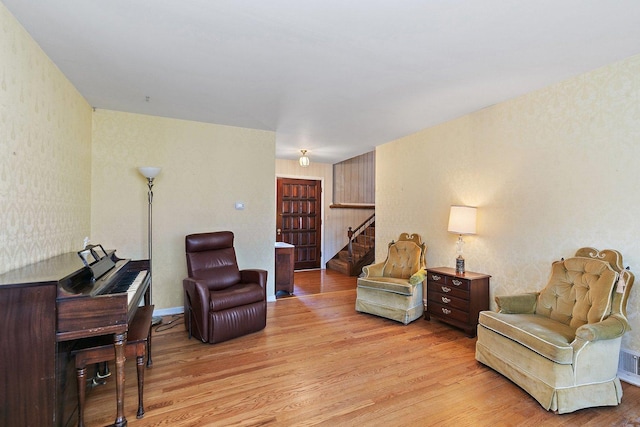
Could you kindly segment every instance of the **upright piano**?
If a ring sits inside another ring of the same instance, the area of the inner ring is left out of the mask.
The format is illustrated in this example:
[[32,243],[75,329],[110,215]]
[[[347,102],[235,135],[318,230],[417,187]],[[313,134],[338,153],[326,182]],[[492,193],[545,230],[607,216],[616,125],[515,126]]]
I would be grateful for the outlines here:
[[131,260],[118,258],[113,251],[107,252],[97,247],[96,256],[90,259],[75,252],[56,256],[0,275],[0,426],[65,426],[74,422],[76,396],[75,375],[69,355],[75,344],[85,338],[109,334],[114,336],[115,376],[117,393],[115,426],[123,426],[127,424],[123,409],[124,393],[124,347],[128,325],[143,300],[145,305],[150,304],[150,289],[149,260]]

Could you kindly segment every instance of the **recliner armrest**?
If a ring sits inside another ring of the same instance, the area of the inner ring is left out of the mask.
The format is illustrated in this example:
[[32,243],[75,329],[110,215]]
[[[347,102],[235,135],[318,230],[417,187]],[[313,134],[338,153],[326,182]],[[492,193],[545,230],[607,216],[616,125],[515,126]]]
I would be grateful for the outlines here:
[[529,293],[514,295],[500,296],[496,296],[495,299],[500,313],[517,314],[531,314],[535,313],[537,300],[539,293],[534,291],[533,293]]
[[627,321],[622,317],[616,314],[614,314],[604,320],[596,323],[583,325],[577,328],[576,333],[576,337],[586,341],[594,341],[612,339],[622,336],[629,327]]
[[[187,299],[187,303],[191,310],[196,313],[195,319],[206,319],[208,314],[209,292],[209,287],[205,284],[200,282],[196,279],[190,278],[185,278],[183,281],[183,288],[185,293],[184,297]],[[208,336],[208,324],[206,323],[202,325],[198,324],[196,326],[201,334],[201,338],[205,341]],[[190,314],[185,313],[185,317]]]
[[241,278],[242,283],[256,283],[266,290],[267,276],[267,271],[260,269],[246,269],[246,270],[240,270]]

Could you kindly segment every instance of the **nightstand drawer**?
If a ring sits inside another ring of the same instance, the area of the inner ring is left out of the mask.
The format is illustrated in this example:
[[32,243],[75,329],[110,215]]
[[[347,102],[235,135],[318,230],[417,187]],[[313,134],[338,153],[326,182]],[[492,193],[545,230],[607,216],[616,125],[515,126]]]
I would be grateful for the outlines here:
[[427,306],[431,303],[439,304],[456,309],[467,312],[469,311],[469,300],[465,299],[457,298],[451,295],[437,292],[429,292],[428,297],[428,301]]
[[470,290],[470,281],[466,279],[457,277],[453,277],[431,272],[427,273],[427,280],[431,282],[449,286],[464,290]]
[[468,323],[469,321],[469,313],[464,311],[459,310],[451,307],[436,303],[430,303],[431,307],[428,308],[430,314],[439,318],[455,320],[459,322]]
[[469,298],[469,292],[463,289],[459,289],[447,284],[443,284],[432,282],[428,282],[428,294],[431,294],[433,292],[468,300]]
[[442,284],[446,284],[449,277],[445,275],[429,272],[428,271],[427,278],[428,281]]

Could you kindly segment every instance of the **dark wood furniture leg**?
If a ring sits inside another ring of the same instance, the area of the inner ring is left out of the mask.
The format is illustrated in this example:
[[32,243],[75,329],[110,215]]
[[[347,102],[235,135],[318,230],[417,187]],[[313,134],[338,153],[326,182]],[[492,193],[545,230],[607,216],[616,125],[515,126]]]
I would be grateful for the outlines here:
[[[143,394],[145,359],[147,355],[147,348],[150,341],[153,306],[143,306],[138,309],[129,327],[128,340],[120,347],[124,349],[124,357],[136,358],[138,387],[138,404],[137,419],[144,416]],[[83,418],[85,403],[86,381],[86,365],[116,360],[117,350],[114,350],[114,343],[109,341],[110,337],[103,336],[85,341],[84,347],[76,349],[72,351],[75,361],[78,386],[78,427],[84,426]],[[114,426],[128,425],[123,413],[121,417],[119,412]],[[123,404],[118,403],[118,409],[123,409]],[[119,367],[116,362],[116,373]]]

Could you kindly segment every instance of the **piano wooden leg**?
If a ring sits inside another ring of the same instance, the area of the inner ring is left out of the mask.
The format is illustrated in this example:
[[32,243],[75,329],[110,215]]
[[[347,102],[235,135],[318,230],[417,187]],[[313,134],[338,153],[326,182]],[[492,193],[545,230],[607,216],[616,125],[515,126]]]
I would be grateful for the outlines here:
[[152,330],[150,325],[149,330],[147,337],[146,349],[147,355],[147,361],[146,365],[149,369],[153,364],[151,354],[151,348]]
[[143,399],[144,377],[144,373],[145,365],[144,359],[145,359],[144,355],[136,356],[137,366],[138,393],[138,400],[139,406],[138,404],[137,419],[143,418],[144,414],[145,414],[144,410]]
[[83,419],[85,403],[86,385],[86,367],[76,370],[77,381],[78,393],[78,427],[84,427],[84,417]]
[[126,332],[122,333],[118,333],[114,334],[115,365],[116,377],[117,412],[116,418],[114,424],[115,427],[123,427],[127,426],[127,421],[124,412],[124,400],[125,372],[124,368],[125,360],[125,350]]

